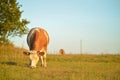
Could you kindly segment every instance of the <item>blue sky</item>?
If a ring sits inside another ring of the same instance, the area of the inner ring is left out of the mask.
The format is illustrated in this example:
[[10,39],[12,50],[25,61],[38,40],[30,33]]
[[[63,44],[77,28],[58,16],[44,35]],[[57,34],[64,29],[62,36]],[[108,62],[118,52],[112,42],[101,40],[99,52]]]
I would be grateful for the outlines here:
[[[120,0],[29,0],[31,1],[23,0],[18,0],[16,1],[23,6],[20,9],[24,11],[22,14],[22,18],[25,18],[31,22],[29,23],[31,24],[27,25],[30,29],[33,27],[41,27],[47,30],[49,34],[50,38],[50,43],[48,47],[48,51],[51,52],[58,52],[60,48],[61,48],[65,49],[66,53],[79,53],[80,51],[80,40],[82,40],[82,44],[83,50],[81,50],[85,53],[120,53]],[[20,38],[16,37],[13,39],[12,37],[11,39],[17,47],[18,46],[28,48],[26,41],[26,35]]]

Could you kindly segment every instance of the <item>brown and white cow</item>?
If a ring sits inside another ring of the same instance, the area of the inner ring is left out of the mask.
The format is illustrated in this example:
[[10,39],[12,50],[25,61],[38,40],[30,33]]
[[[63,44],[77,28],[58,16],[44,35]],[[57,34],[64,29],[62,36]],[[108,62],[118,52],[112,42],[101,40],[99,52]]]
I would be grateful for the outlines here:
[[64,49],[60,49],[59,52],[60,54],[64,55],[65,53]]
[[46,56],[47,48],[49,41],[49,35],[48,34],[44,29],[40,28],[32,28],[29,33],[27,37],[27,42],[30,50],[29,51],[25,51],[22,53],[29,55],[30,61],[30,66],[33,68],[35,68],[37,63],[38,63],[40,57],[41,59],[41,65],[44,67],[48,66],[46,64]]

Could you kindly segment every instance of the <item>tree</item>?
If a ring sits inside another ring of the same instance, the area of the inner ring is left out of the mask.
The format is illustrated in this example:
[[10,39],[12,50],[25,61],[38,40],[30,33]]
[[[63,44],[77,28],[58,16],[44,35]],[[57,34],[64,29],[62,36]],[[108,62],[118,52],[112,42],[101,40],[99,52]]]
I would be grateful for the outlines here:
[[21,4],[20,6],[19,3],[16,2],[16,0],[0,0],[0,44],[5,44],[9,43],[9,41],[8,37],[11,36],[22,36],[22,35],[27,33],[28,31],[28,29],[26,25],[30,22],[25,19],[21,19],[21,15],[23,11],[20,11]]

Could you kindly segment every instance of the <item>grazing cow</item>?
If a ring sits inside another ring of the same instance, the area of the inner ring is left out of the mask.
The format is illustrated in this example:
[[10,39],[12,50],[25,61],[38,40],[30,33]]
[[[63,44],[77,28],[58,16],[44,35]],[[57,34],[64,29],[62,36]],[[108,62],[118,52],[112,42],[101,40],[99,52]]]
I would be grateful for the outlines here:
[[65,53],[64,49],[60,49],[59,52],[60,54],[64,55]]
[[44,29],[40,28],[32,28],[29,33],[27,37],[27,42],[30,50],[29,51],[25,51],[22,53],[29,55],[30,61],[30,66],[33,68],[35,68],[37,63],[38,63],[39,59],[40,56],[41,60],[41,65],[44,67],[46,67],[46,56],[47,48],[49,41],[49,35],[48,34]]

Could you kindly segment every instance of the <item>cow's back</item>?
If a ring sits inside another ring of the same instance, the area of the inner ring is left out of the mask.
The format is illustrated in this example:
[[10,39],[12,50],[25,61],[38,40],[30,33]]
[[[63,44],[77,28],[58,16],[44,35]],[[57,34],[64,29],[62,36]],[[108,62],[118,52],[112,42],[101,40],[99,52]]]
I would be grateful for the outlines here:
[[46,51],[47,50],[47,46],[49,42],[49,35],[48,34],[44,29],[40,28],[32,28],[29,33],[27,37],[27,42],[30,50],[36,50],[37,51],[42,49],[43,47]]

